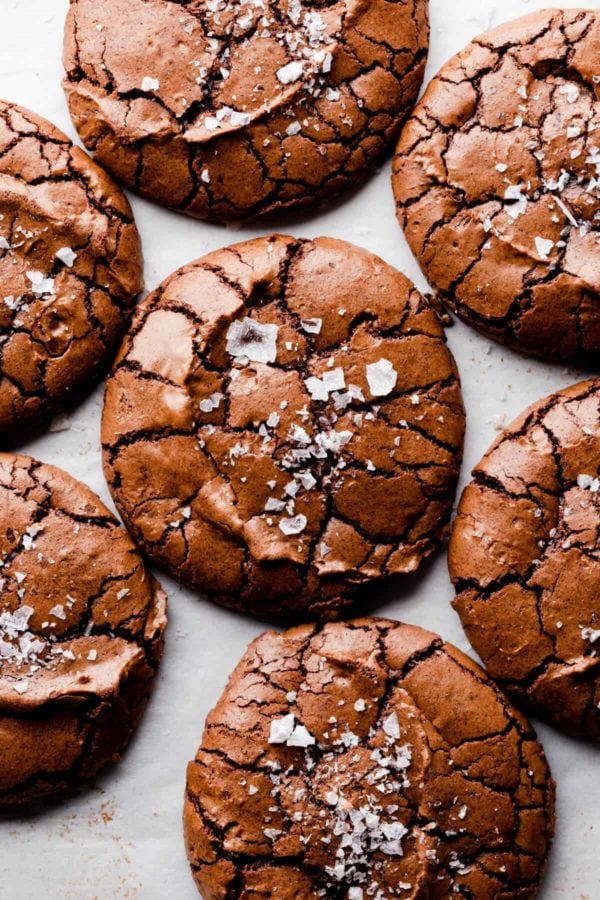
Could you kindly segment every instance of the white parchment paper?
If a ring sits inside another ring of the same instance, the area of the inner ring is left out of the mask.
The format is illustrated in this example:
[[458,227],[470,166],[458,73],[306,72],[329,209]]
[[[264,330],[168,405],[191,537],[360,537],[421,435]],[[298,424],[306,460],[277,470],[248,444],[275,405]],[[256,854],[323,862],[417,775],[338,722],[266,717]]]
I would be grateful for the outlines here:
[[[182,838],[181,813],[186,764],[199,744],[205,715],[219,697],[228,675],[248,643],[265,626],[223,610],[161,576],[170,597],[170,621],[164,658],[149,709],[125,759],[88,791],[33,816],[0,819],[0,900],[109,900],[114,897],[147,900],[194,900],[197,894],[188,869]],[[542,900],[598,900],[600,896],[600,777],[600,750],[564,737],[540,724],[538,729],[558,784],[558,827],[553,856],[541,894]],[[468,431],[462,482],[501,428],[532,402],[557,389],[583,379],[584,373],[521,358],[456,323],[449,331],[449,342],[460,367],[468,416]],[[0,0],[0,95],[44,115],[76,140],[61,89],[62,28],[69,0]],[[395,221],[388,158],[362,188],[330,210],[278,224],[278,230],[303,236],[329,235],[352,241],[378,254],[412,278],[421,289],[427,287]],[[267,232],[263,226],[231,229],[195,222],[133,197],[133,205],[145,248],[147,288],[152,289],[175,268],[217,247]],[[443,552],[411,579],[379,594],[377,612],[439,631],[447,639],[469,653],[469,646],[449,602],[452,594]],[[90,486],[111,505],[100,464],[99,427],[103,393],[101,387],[71,414],[69,430],[46,435],[21,447],[22,451],[64,468]],[[540,0],[431,0],[431,48],[427,78],[478,32],[547,4]],[[579,7],[577,0],[562,0],[565,7]],[[599,9],[598,0],[587,4]]]

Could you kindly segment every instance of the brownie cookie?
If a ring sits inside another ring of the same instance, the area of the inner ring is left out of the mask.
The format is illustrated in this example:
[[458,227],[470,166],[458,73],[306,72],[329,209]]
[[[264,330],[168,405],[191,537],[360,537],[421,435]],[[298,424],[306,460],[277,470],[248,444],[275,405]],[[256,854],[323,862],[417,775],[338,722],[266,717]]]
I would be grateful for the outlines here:
[[600,55],[600,12],[589,10],[545,10],[502,26],[480,37],[446,65],[430,85],[401,136],[394,163],[393,184],[399,219],[410,245],[429,280],[444,301],[468,324],[504,343],[535,355],[597,366],[600,360],[600,93],[598,60]]
[[72,0],[66,26],[64,61],[66,76],[64,85],[72,118],[86,146],[95,152],[96,158],[128,186],[151,199],[197,217],[218,220],[240,219],[336,196],[365,172],[396,135],[399,125],[416,100],[423,76],[429,35],[427,0],[307,0],[126,0]]
[[390,574],[414,571],[445,535],[461,460],[464,416],[457,371],[438,318],[406,278],[372,254],[344,242],[323,238],[311,241],[271,235],[214,252],[174,273],[142,304],[107,387],[102,433],[106,476],[116,502],[130,529],[149,556],[173,575],[228,606],[267,616],[333,615],[361,582]]
[[142,713],[161,654],[166,617],[166,596],[156,581],[149,576],[134,545],[100,500],[86,487],[60,470],[25,457],[0,453],[0,809],[20,804],[51,794],[63,794],[78,783],[92,778],[104,766],[119,759]]
[[25,109],[0,101],[0,443],[22,436],[22,427],[38,424],[75,390],[84,389],[117,347],[127,323],[130,308],[143,286],[140,242],[128,202],[118,188],[95,163],[54,126]]
[[454,603],[470,640],[492,677],[554,724],[572,733],[600,738],[600,658],[597,653],[600,637],[600,379],[566,389],[534,405],[500,436],[473,472],[474,479],[463,494],[452,535],[449,559],[451,576],[458,593]]
[[381,619],[360,619],[352,622],[300,627],[283,634],[265,633],[250,645],[213,712],[208,715],[201,748],[188,767],[184,822],[188,855],[199,891],[206,900],[258,898],[352,900],[399,898],[475,898],[485,900],[534,897],[546,863],[554,827],[554,788],[544,754],[531,727],[473,661],[434,634],[415,627]]

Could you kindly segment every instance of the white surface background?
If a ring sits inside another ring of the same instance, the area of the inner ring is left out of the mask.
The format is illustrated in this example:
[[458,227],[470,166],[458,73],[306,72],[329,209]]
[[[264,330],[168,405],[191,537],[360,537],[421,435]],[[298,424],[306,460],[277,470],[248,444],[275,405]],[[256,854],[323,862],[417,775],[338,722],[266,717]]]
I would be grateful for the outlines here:
[[[98,781],[94,788],[34,816],[0,819],[0,900],[108,900],[121,897],[145,900],[193,900],[198,897],[187,866],[180,822],[186,763],[195,754],[207,711],[215,704],[229,673],[250,641],[264,626],[220,609],[162,577],[170,598],[170,618],[165,655],[148,712],[124,761]],[[583,745],[540,725],[538,729],[558,784],[558,830],[551,864],[540,896],[545,900],[598,900],[600,896],[600,808],[599,749]],[[561,387],[582,379],[585,374],[520,358],[457,323],[448,331],[449,342],[460,368],[468,414],[468,432],[462,482],[498,432],[495,428],[513,418],[528,404]],[[31,108],[76,138],[61,90],[62,27],[69,0],[0,0],[0,96]],[[324,234],[350,240],[384,257],[424,288],[425,283],[395,221],[388,159],[361,189],[327,212],[317,212],[300,220],[277,223],[278,229],[309,237]],[[134,198],[133,206],[144,243],[147,288],[151,289],[176,268],[214,248],[266,232],[264,228],[229,229],[193,221]],[[386,591],[375,611],[439,631],[446,638],[468,652],[469,646],[449,602],[452,594],[443,551],[414,578]],[[476,34],[508,19],[546,5],[542,0],[431,0],[432,36],[427,78]],[[101,387],[71,415],[71,429],[30,442],[22,451],[64,468],[90,486],[111,504],[100,466],[99,426],[103,392]],[[566,0],[562,6],[577,7],[583,3]],[[599,9],[598,0],[587,4]]]

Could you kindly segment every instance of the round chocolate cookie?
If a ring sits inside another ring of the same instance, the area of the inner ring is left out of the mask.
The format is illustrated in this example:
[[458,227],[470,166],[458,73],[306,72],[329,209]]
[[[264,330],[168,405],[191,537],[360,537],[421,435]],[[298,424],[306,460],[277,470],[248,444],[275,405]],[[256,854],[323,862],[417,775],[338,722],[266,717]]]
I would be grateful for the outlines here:
[[470,640],[491,676],[554,724],[572,733],[600,738],[600,658],[597,652],[600,639],[600,379],[566,389],[534,405],[499,437],[473,472],[474,479],[464,492],[453,530],[449,554],[450,574],[458,592],[454,603]]
[[0,453],[0,810],[52,794],[63,794],[77,784],[92,778],[106,764],[118,761],[143,711],[162,651],[163,632],[166,624],[166,596],[156,581],[149,576],[133,543],[99,499],[86,487],[60,470],[25,457]]
[[64,85],[72,118],[86,146],[95,152],[96,158],[128,186],[151,199],[194,216],[216,220],[239,219],[335,196],[359,178],[389,144],[417,97],[423,76],[429,36],[427,0],[307,0],[104,0],[72,0],[66,26],[64,61],[66,73]]
[[126,326],[131,306],[143,286],[140,242],[128,202],[118,188],[94,162],[54,126],[25,109],[0,101],[0,444],[21,436],[23,427],[38,424],[74,391],[84,389],[116,348]]
[[361,619],[322,627],[303,626],[283,634],[265,633],[251,644],[206,723],[202,744],[188,768],[184,820],[188,856],[199,891],[205,899],[276,897],[285,900],[386,900],[390,898],[513,900],[534,897],[544,869],[554,829],[554,787],[543,751],[531,727],[473,661],[436,635],[415,627],[381,619]]
[[142,303],[107,387],[102,433],[106,476],[116,502],[129,527],[148,556],[175,576],[228,606],[267,616],[332,615],[348,602],[357,584],[391,574],[414,571],[445,537],[461,459],[464,416],[457,371],[438,318],[406,278],[374,255],[344,242],[323,238],[312,241],[272,235],[217,251],[177,271]]
[[467,323],[502,342],[532,354],[597,366],[600,361],[600,94],[598,59],[600,55],[600,13],[592,10],[544,10],[502,26],[474,40],[463,52],[454,57],[431,83],[400,138],[394,163],[393,185],[400,223],[424,273],[445,302]]

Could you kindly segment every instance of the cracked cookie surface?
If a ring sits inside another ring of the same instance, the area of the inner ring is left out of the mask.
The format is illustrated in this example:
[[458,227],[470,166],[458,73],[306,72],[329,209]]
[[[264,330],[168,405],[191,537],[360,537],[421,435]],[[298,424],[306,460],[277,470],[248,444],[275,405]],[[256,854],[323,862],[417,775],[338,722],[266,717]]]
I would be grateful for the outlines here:
[[386,900],[390,898],[474,898],[488,900],[534,897],[546,862],[554,827],[554,788],[544,753],[527,721],[472,660],[434,634],[409,625],[371,618],[317,626],[303,626],[281,634],[267,632],[252,643],[230,678],[227,688],[206,722],[202,743],[188,769],[184,813],[185,842],[197,887],[206,900],[265,897],[301,900],[323,897],[333,900]]
[[5,444],[21,437],[23,429],[39,425],[72,394],[85,388],[117,348],[137,295],[143,287],[141,246],[128,201],[110,178],[91,159],[54,126],[27,110],[0,100],[0,440]]
[[216,220],[239,219],[335,197],[370,167],[392,140],[416,99],[424,73],[429,33],[427,0],[334,0],[330,2],[290,0],[71,0],[65,35],[65,89],[73,121],[88,149],[127,186],[158,202],[194,216]]
[[427,278],[445,303],[470,325],[504,343],[535,355],[595,366],[600,362],[600,85],[597,78],[600,49],[600,13],[590,10],[544,10],[507,24],[477,38],[447,64],[433,80],[402,133],[394,161],[393,185],[399,220]]
[[268,616],[332,615],[351,599],[354,588],[364,581],[415,570],[444,538],[462,455],[464,414],[457,371],[437,316],[405,277],[371,253],[328,237],[310,241],[275,235],[221,249],[177,271],[141,304],[107,386],[102,433],[106,477],[115,500],[133,535],[151,558],[175,576],[225,605]]
[[0,455],[0,810],[49,795],[66,793],[77,784],[93,778],[102,767],[119,759],[144,709],[161,652],[166,621],[166,595],[146,571],[138,551],[112,514],[89,489],[62,471],[24,456]]
[[499,437],[475,469],[473,482],[464,491],[453,528],[449,556],[450,575],[458,591],[454,604],[470,640],[491,676],[555,725],[571,733],[600,738],[600,659],[596,653],[600,636],[600,380],[593,380],[565,389],[531,407]]

